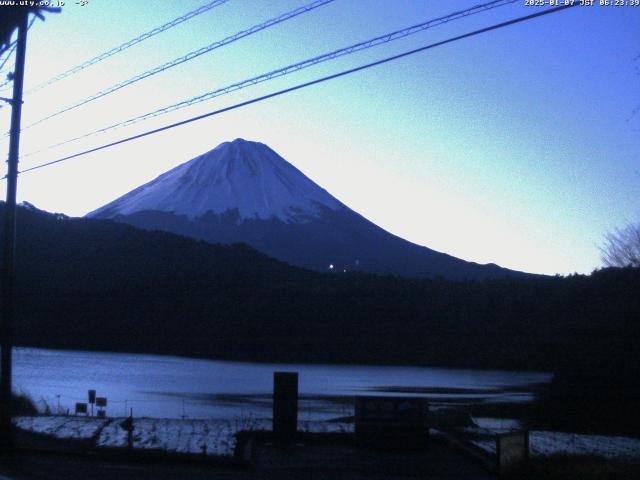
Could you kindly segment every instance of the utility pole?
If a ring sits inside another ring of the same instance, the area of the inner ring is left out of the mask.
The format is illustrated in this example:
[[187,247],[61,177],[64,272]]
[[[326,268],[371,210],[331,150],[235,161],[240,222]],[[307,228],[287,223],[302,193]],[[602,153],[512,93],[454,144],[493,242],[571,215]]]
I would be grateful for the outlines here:
[[24,12],[19,19],[13,90],[11,124],[8,161],[7,186],[2,245],[3,251],[2,278],[2,317],[0,325],[0,446],[3,451],[11,450],[13,444],[11,416],[12,378],[12,358],[14,307],[15,247],[16,213],[16,201],[19,149],[23,87],[28,21],[28,12]]

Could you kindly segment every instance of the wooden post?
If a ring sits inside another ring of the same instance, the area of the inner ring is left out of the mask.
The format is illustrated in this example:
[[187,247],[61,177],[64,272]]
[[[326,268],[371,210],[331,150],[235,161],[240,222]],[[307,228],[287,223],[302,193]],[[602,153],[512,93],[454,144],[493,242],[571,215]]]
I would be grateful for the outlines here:
[[273,434],[277,441],[285,443],[289,443],[293,441],[297,432],[298,396],[298,372],[274,372],[273,407]]
[[120,423],[120,427],[124,429],[127,433],[127,446],[128,450],[133,450],[133,434],[134,426],[132,408],[130,414],[125,420]]
[[129,427],[127,431],[127,445],[129,450],[133,450],[133,433],[134,429],[133,418],[132,409],[131,407],[130,415],[128,419],[129,421]]

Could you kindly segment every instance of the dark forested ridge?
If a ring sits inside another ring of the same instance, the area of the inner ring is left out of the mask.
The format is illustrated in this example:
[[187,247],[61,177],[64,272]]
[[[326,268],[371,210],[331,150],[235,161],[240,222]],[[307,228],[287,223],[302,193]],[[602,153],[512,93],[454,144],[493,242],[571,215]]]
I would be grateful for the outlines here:
[[577,365],[635,364],[639,336],[640,269],[600,270],[589,276],[545,277],[479,281],[418,280],[360,274],[319,274],[283,264],[242,245],[228,246],[214,245],[167,233],[146,231],[104,220],[75,219],[20,207],[18,215],[17,285],[18,295],[16,335],[17,344],[59,348],[149,352],[229,359],[316,362],[356,362],[506,368],[556,369]]
[[640,432],[640,417],[635,413],[640,400],[640,362],[637,353],[640,336],[640,269],[609,269],[567,277],[532,277],[477,281],[420,280],[362,274],[323,274],[289,266],[242,245],[215,245],[168,233],[142,230],[105,220],[76,219],[20,207],[18,216],[16,344],[42,347],[159,353],[211,358],[262,361],[367,363],[455,366],[482,368],[549,370],[556,374],[551,388],[539,401],[541,423],[549,428],[630,434]]

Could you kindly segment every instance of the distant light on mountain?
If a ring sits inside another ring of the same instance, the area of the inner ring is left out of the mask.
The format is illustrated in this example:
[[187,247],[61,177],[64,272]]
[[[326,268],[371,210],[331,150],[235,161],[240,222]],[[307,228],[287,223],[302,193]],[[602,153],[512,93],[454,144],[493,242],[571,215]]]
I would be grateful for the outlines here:
[[375,273],[422,277],[443,276],[449,278],[491,278],[523,274],[490,264],[484,265],[468,262],[409,242],[387,232],[347,207],[264,144],[240,139],[222,144],[210,151],[175,168],[87,215],[94,218],[107,218],[147,229],[164,230],[216,243],[244,242],[269,255],[292,264],[322,271],[343,272],[357,270]]

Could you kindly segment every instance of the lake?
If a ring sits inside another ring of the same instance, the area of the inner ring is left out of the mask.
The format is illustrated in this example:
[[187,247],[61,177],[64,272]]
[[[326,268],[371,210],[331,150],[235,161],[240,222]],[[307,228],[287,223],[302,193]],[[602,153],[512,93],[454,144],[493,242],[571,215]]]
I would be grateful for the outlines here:
[[300,420],[320,420],[353,414],[352,398],[356,395],[416,395],[428,397],[433,404],[511,401],[526,402],[532,399],[533,386],[551,381],[551,374],[538,372],[520,372],[447,368],[345,365],[275,364],[207,360],[155,355],[53,350],[32,348],[14,348],[14,390],[28,394],[43,409],[47,404],[51,412],[73,410],[76,402],[86,402],[88,389],[97,389],[97,395],[107,397],[107,415],[124,416],[132,407],[134,416],[169,418],[262,418],[271,416],[271,394],[274,371],[299,371]]

